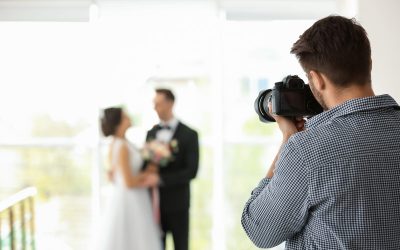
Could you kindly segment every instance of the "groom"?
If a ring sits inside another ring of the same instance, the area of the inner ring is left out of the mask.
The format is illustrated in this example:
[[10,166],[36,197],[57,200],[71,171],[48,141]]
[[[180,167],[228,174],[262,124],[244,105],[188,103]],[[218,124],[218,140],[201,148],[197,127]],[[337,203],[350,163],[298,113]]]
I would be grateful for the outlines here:
[[161,225],[163,233],[163,244],[165,249],[165,241],[167,233],[172,233],[175,250],[188,250],[189,246],[188,237],[189,239],[189,217],[190,195],[190,182],[197,174],[199,158],[199,148],[197,132],[180,122],[173,114],[173,109],[175,98],[171,90],[167,89],[156,89],[156,94],[154,100],[154,107],[161,122],[152,128],[147,134],[146,141],[157,140],[168,144],[172,146],[173,160],[159,169],[159,180],[158,184],[159,188],[160,198]]

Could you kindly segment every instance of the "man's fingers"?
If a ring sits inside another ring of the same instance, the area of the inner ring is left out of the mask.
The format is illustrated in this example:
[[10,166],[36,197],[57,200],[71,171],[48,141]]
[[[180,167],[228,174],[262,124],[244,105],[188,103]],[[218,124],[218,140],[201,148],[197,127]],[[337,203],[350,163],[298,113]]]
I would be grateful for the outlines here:
[[270,101],[268,104],[268,110],[269,114],[272,114],[272,105]]
[[302,117],[301,117],[296,117],[295,120],[299,122],[304,120],[303,119]]

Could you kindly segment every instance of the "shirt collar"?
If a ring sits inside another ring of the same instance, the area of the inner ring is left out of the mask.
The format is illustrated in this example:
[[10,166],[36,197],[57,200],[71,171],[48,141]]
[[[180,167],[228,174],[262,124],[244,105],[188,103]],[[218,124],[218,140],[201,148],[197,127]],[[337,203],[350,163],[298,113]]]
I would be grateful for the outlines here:
[[174,117],[168,121],[160,121],[160,124],[158,125],[163,126],[168,126],[170,127],[172,131],[174,131],[178,125],[179,121]]
[[313,128],[326,123],[338,117],[357,112],[382,108],[393,107],[399,107],[396,101],[389,95],[385,94],[385,95],[374,96],[362,98],[352,99],[338,105],[331,109],[321,113],[309,119],[306,124],[306,128]]

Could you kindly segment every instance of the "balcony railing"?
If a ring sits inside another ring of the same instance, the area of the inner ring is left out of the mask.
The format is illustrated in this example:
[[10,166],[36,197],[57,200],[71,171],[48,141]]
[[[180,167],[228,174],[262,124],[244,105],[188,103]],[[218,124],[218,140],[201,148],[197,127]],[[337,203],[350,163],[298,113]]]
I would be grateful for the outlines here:
[[36,188],[32,187],[29,187],[2,201],[0,201],[0,250],[24,250],[35,249],[35,241],[34,234],[35,236],[34,197],[37,192]]

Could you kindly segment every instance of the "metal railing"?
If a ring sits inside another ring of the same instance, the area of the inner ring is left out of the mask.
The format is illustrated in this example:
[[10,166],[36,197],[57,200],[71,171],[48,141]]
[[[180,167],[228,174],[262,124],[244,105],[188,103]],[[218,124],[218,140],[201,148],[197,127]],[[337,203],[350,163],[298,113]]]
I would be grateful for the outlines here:
[[35,187],[29,187],[0,202],[0,250],[22,250],[35,249],[35,225],[34,196],[38,193]]

